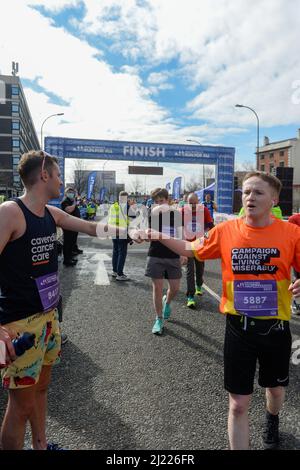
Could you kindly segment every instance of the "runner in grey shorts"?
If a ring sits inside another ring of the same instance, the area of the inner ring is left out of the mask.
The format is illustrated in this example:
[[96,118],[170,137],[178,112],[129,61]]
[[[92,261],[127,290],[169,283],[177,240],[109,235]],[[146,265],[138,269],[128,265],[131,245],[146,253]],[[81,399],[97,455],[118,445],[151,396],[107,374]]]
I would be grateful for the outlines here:
[[145,275],[153,279],[181,279],[182,276],[181,263],[179,258],[166,258],[150,257],[147,258],[147,262]]
[[[153,295],[153,301],[156,317],[155,322],[152,329],[152,333],[159,335],[163,333],[163,324],[170,316],[171,312],[171,308],[170,304],[176,295],[180,287],[181,271],[181,267],[180,256],[173,252],[158,241],[151,241],[149,249],[145,275],[152,279]],[[149,227],[160,231],[172,237],[176,237],[179,233],[182,223],[181,213],[168,205],[168,191],[163,188],[157,188],[150,193],[155,205],[151,210],[149,217]],[[168,287],[167,294],[163,296],[164,283],[164,279],[167,279]]]

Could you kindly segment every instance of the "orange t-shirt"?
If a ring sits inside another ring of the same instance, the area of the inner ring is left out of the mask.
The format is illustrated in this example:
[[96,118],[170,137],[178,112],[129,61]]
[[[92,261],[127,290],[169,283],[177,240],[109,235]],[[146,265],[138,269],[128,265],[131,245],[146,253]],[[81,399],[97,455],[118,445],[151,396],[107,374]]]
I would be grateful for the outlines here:
[[[209,232],[208,237],[201,247],[199,240],[192,243],[192,247],[195,257],[200,260],[222,258],[222,279],[223,289],[220,307],[220,311],[225,314],[242,314],[243,310],[236,307],[241,305],[240,300],[246,301],[257,305],[250,308],[261,308],[262,315],[258,317],[259,309],[254,316],[258,318],[270,318],[270,313],[263,315],[264,309],[257,304],[265,301],[261,294],[251,294],[251,288],[253,292],[262,288],[273,292],[266,296],[266,304],[274,306],[274,301],[276,297],[276,314],[272,311],[272,318],[284,320],[289,320],[291,316],[290,310],[291,294],[288,290],[291,280],[290,272],[292,266],[300,272],[300,227],[275,218],[270,226],[255,228],[246,224],[244,219],[239,218],[219,224]],[[238,290],[245,292],[250,287],[250,294],[243,297],[243,293],[238,293]],[[255,286],[260,286],[256,290]]]

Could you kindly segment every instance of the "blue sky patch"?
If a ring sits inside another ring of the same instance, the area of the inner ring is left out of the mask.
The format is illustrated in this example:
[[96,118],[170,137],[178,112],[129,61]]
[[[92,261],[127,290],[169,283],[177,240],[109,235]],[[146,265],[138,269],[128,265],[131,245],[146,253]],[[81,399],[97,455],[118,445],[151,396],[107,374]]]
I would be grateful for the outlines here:
[[29,88],[38,93],[43,93],[47,95],[49,99],[49,103],[51,103],[60,106],[68,106],[71,104],[65,100],[61,97],[48,90],[41,86],[38,82],[41,77],[37,77],[33,80],[26,79],[22,79],[22,82],[25,87]]

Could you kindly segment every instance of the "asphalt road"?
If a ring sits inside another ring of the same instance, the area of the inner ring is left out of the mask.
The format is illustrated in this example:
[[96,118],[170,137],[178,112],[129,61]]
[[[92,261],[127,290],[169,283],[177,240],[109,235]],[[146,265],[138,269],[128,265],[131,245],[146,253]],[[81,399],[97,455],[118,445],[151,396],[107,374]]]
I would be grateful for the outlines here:
[[[86,252],[78,257],[79,261],[75,268],[60,267],[64,308],[63,331],[68,334],[69,340],[63,347],[62,363],[54,368],[49,398],[48,434],[51,441],[59,442],[63,447],[70,449],[158,449],[224,449],[228,448],[227,435],[227,394],[223,388],[223,355],[224,319],[218,312],[218,301],[207,291],[198,300],[196,310],[188,310],[185,305],[185,277],[183,279],[180,293],[174,302],[172,314],[161,337],[152,335],[151,330],[154,319],[151,282],[144,274],[147,244],[130,246],[125,271],[131,278],[131,282],[121,283],[110,278],[110,285],[94,285],[99,259],[93,258],[92,252],[104,255],[104,265],[111,273],[111,264],[107,256],[111,256],[111,242],[81,237],[78,243]],[[291,378],[286,401],[281,416],[280,426],[283,449],[300,449],[300,421],[299,400],[300,366],[291,364]],[[250,412],[251,448],[262,449],[261,435],[264,419],[264,392],[256,385]],[[219,261],[208,261],[205,270],[205,284],[217,294],[221,293],[221,270]],[[292,319],[293,340],[300,339],[300,317]],[[4,411],[6,397],[5,392],[0,392],[0,415]],[[26,445],[30,445],[27,436]]]

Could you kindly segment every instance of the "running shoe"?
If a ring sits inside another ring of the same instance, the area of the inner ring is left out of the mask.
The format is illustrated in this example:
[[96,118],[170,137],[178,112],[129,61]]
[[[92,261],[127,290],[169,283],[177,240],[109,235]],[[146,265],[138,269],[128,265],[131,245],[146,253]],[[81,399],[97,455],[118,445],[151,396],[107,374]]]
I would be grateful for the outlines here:
[[77,264],[77,260],[73,259],[69,260],[64,260],[63,263],[66,267],[72,267],[76,265]]
[[188,296],[187,301],[187,307],[192,308],[190,309],[194,309],[196,307],[196,303],[194,297],[195,296]]
[[77,248],[75,249],[74,249],[72,253],[74,254],[72,255],[76,255],[83,254],[83,250],[78,248]]
[[62,451],[67,450],[59,446],[59,444],[52,442],[47,444],[47,449],[45,450],[58,451]]
[[152,331],[153,334],[161,335],[163,331],[163,319],[159,317],[156,317],[156,320],[153,326]]
[[113,271],[111,275],[114,279],[115,278],[118,276],[117,272]]
[[268,412],[266,413],[266,417],[265,428],[263,434],[263,440],[265,447],[265,449],[274,449],[278,448],[279,442],[279,416],[277,415],[272,415],[272,414]]
[[166,303],[167,295],[164,295],[162,299],[162,305],[163,319],[168,320],[171,314],[171,309],[170,304],[168,304]]
[[203,294],[202,286],[196,286],[196,292],[195,290],[196,295],[200,296],[204,295]]
[[122,275],[118,275],[115,277],[116,281],[129,281],[130,279],[129,277],[124,274]]

